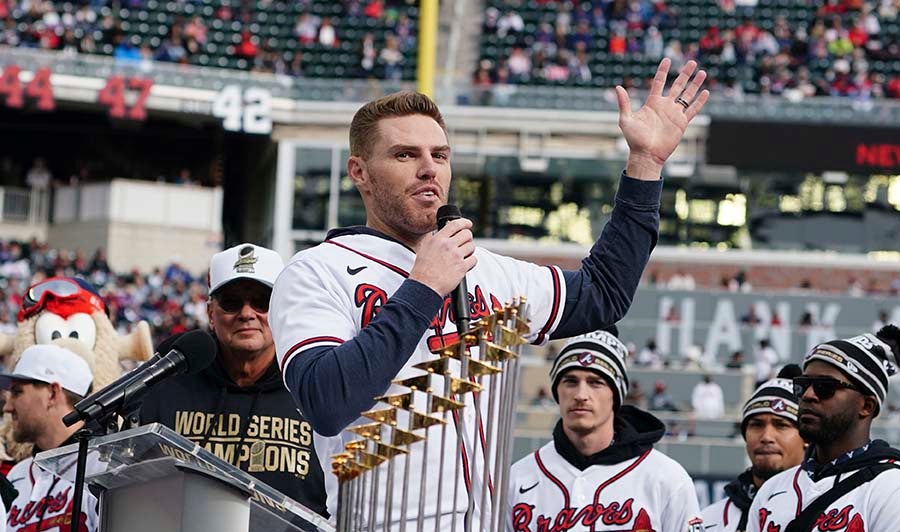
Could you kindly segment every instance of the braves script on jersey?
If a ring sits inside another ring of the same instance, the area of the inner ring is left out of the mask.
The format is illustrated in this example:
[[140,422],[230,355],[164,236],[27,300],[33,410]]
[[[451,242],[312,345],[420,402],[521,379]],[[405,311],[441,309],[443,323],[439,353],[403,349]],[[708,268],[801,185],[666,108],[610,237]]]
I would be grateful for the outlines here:
[[659,452],[650,448],[634,458],[610,465],[591,465],[582,471],[571,464],[557,452],[552,441],[512,466],[506,530],[513,532],[616,531],[641,532],[698,532],[703,531],[693,482],[681,465]]
[[[284,289],[274,291],[270,315],[282,369],[309,348],[338,345],[353,338],[376,316],[380,308],[407,278],[415,260],[415,252],[400,243],[370,232],[342,233],[312,249],[297,253],[277,281]],[[478,265],[466,275],[472,321],[489,315],[493,308],[523,295],[527,298],[532,329],[529,339],[536,343],[543,343],[559,322],[565,297],[565,288],[559,268],[545,267],[497,255],[480,248],[476,250]],[[406,378],[423,374],[411,365],[435,358],[429,350],[455,340],[456,330],[450,311],[449,297],[397,377]],[[479,444],[475,465],[464,460],[462,476],[454,474],[454,457],[445,460],[444,479],[458,478],[462,495],[456,506],[457,512],[465,512],[465,490],[470,484],[480,493],[486,427],[478,427]],[[428,462],[426,493],[436,493],[438,444],[431,444],[428,459],[423,454],[420,442],[412,447],[409,501],[419,501],[419,480]],[[343,451],[343,444],[356,436],[345,431],[338,437],[315,436],[316,450],[324,469],[329,469],[331,455]],[[464,436],[464,447],[469,451],[475,439],[476,419],[470,393],[464,415],[467,432]],[[336,476],[326,474],[329,512],[335,516],[337,489]],[[403,482],[396,482],[393,496],[394,516],[398,517]],[[443,489],[442,513],[451,511],[451,490]],[[425,516],[433,516],[436,510],[435,497],[426,497]],[[428,431],[429,442],[440,442],[440,429],[433,427]],[[404,478],[403,460],[396,460],[395,478]],[[378,505],[380,523],[386,489],[380,491]],[[455,442],[457,437],[451,422],[447,441]],[[405,388],[391,386],[385,393],[406,392]],[[411,504],[407,516],[412,519],[418,509]],[[484,409],[489,401],[486,392],[480,400]],[[398,426],[404,426],[405,419],[398,419]],[[442,521],[449,526],[449,517]]]
[[[828,509],[816,519],[812,530],[816,532],[875,532],[900,531],[900,469],[887,471],[833,502]],[[748,528],[749,532],[782,532],[790,521],[838,481],[846,478],[849,474],[825,476],[816,482],[798,466],[781,473],[765,482],[756,496],[750,510]]]
[[[72,483],[42,469],[33,463],[33,459],[30,457],[15,465],[7,477],[19,493],[7,511],[6,520],[6,530],[10,532],[69,532],[74,488]],[[72,532],[93,532],[98,530],[97,499],[86,489],[83,498],[81,520]]]

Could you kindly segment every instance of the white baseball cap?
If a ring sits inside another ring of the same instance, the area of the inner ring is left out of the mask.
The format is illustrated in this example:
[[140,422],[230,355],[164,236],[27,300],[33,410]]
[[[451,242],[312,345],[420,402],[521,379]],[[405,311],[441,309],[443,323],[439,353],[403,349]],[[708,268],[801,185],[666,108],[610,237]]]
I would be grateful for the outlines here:
[[210,261],[209,280],[209,290],[211,294],[229,282],[244,278],[253,279],[271,288],[284,267],[284,263],[280,255],[273,250],[248,243],[244,243],[225,250],[214,255]]
[[86,396],[93,380],[93,376],[89,365],[83,358],[70,350],[53,344],[39,344],[28,347],[24,350],[12,373],[8,374],[0,374],[0,389],[10,389],[13,380],[28,380],[49,383],[57,382],[63,388],[80,396]]

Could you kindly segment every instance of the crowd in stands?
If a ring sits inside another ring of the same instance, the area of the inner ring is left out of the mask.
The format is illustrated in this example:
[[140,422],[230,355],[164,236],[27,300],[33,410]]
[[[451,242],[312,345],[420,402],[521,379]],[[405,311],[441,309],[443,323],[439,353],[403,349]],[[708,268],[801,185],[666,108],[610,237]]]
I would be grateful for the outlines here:
[[[155,61],[208,66],[223,66],[298,77],[318,74],[304,58],[312,51],[319,52],[333,50],[341,53],[337,59],[351,63],[342,66],[341,77],[379,77],[396,80],[407,74],[403,69],[415,56],[416,28],[410,13],[415,13],[415,2],[404,0],[342,0],[338,3],[319,0],[225,0],[213,3],[189,0],[94,0],[81,2],[41,0],[0,0],[0,45],[57,50],[70,54],[93,54],[110,55],[123,62],[132,62],[144,71],[153,70]],[[166,21],[153,32],[148,21]],[[347,28],[370,28],[364,34]],[[279,15],[270,17],[268,11]],[[335,13],[330,16],[316,13]]]
[[96,287],[106,303],[111,322],[120,333],[127,333],[133,323],[144,319],[150,324],[154,345],[170,335],[197,328],[205,328],[207,324],[207,286],[205,275],[193,276],[174,260],[165,268],[155,268],[149,273],[112,271],[106,259],[103,249],[98,249],[91,254],[82,251],[51,248],[48,244],[34,240],[23,242],[0,240],[0,332],[11,334],[16,331],[16,316],[24,294],[30,284],[48,277],[59,276],[72,276],[84,278]]
[[582,86],[610,86],[621,83],[627,88],[647,88],[653,69],[623,68],[622,64],[652,66],[664,56],[672,59],[675,70],[688,60],[698,60],[710,73],[709,86],[718,86],[718,93],[740,100],[745,92],[778,95],[794,100],[815,96],[843,96],[866,100],[877,98],[900,98],[900,28],[896,23],[900,2],[892,0],[810,0],[778,4],[783,8],[789,4],[797,9],[777,10],[757,4],[757,0],[717,0],[688,11],[684,2],[639,0],[601,0],[573,2],[556,0],[493,0],[485,14],[482,56],[473,80],[477,86],[528,84],[560,84]]

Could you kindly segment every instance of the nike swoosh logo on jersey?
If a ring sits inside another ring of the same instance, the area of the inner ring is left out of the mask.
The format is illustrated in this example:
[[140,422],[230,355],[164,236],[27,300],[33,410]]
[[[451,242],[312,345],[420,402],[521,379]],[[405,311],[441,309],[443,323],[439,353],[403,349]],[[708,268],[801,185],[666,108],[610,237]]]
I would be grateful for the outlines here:
[[363,266],[356,268],[350,268],[350,266],[347,266],[347,273],[352,276],[357,274],[367,267],[368,266]]
[[533,485],[527,488],[522,487],[521,485],[519,488],[519,494],[523,494],[531,490],[536,487],[539,483],[539,481]]
[[783,490],[783,491],[776,492],[770,495],[767,500],[770,500],[775,497],[782,494],[787,493],[787,490]]

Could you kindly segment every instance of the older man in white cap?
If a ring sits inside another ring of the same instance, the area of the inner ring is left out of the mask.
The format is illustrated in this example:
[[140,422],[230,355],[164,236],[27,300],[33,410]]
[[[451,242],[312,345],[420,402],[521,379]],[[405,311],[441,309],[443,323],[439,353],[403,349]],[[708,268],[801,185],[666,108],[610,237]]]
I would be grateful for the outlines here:
[[[323,474],[314,450],[312,429],[295,407],[275,358],[275,348],[268,318],[269,302],[273,284],[283,268],[283,260],[274,250],[246,243],[225,250],[213,256],[210,263],[208,316],[210,329],[216,340],[217,350],[215,361],[199,374],[175,376],[152,389],[143,403],[140,414],[142,423],[160,422],[316,512],[325,515],[325,494]],[[170,350],[174,337],[163,341],[156,351],[164,353]]]
[[[61,419],[73,409],[75,403],[91,392],[93,377],[89,364],[74,352],[54,344],[37,344],[24,350],[12,373],[0,375],[0,388],[8,391],[3,411],[11,415],[14,438],[21,442],[34,443],[36,451],[49,450],[75,442],[73,436],[82,424],[78,423],[68,428]],[[12,468],[7,478],[19,493],[7,510],[6,531],[68,531],[73,499],[73,483],[37,467],[30,456]],[[83,497],[81,521],[76,528],[79,532],[94,531],[98,528],[97,499],[86,490]]]

